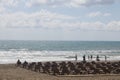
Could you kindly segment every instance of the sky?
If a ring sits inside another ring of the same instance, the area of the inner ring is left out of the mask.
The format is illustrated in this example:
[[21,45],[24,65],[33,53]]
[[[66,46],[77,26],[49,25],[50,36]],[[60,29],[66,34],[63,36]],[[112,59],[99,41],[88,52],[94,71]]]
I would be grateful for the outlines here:
[[0,0],[0,40],[60,40],[58,41],[63,40],[88,41],[120,41],[120,0]]

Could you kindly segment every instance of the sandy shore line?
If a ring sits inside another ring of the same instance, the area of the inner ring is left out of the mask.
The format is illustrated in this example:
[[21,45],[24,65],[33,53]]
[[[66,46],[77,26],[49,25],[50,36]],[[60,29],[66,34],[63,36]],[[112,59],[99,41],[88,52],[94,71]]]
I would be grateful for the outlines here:
[[0,64],[0,80],[120,80],[120,75],[79,75],[75,76],[73,75],[65,76],[67,75],[63,76],[55,76],[47,74],[40,73],[28,70],[21,68],[17,67],[16,68],[14,64]]

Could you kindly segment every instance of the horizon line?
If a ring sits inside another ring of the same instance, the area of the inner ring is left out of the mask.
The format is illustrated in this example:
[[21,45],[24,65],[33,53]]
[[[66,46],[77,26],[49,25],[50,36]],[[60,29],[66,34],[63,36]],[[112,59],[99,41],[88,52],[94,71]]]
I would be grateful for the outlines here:
[[96,41],[101,42],[111,42],[111,41],[115,42],[119,42],[120,40],[31,40],[33,39],[29,40],[31,39],[27,40],[21,39],[22,40],[14,39],[10,39],[6,40],[8,39],[2,39],[4,40],[0,39],[0,41],[86,41],[84,42],[88,41],[92,41],[91,42],[95,41],[98,42]]

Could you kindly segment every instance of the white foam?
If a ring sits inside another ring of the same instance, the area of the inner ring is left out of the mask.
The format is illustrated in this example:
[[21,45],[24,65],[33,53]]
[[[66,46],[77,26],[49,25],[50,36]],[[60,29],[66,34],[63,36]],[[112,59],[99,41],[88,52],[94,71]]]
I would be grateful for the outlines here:
[[[107,59],[112,60],[120,60],[120,50],[89,50],[73,51],[28,51],[27,49],[23,49],[19,50],[12,49],[8,51],[0,51],[0,64],[7,63],[15,63],[19,58],[21,61],[25,61],[26,60],[30,62],[37,61],[55,61],[70,60],[74,60],[74,58],[69,58],[69,56],[75,56],[76,53],[78,57],[78,60],[82,60],[82,56],[84,55],[88,56],[86,55],[93,55],[93,57],[96,57],[96,55],[100,55],[101,56],[101,60],[104,60],[104,55],[106,55],[110,57]],[[95,61],[95,58],[94,59]]]

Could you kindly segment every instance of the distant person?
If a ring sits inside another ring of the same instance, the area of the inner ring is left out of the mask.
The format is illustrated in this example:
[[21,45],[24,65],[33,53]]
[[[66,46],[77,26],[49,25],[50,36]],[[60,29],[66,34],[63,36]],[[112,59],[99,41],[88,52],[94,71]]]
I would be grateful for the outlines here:
[[86,56],[84,54],[83,59],[83,61],[86,61]]
[[21,61],[18,59],[17,63],[17,67],[21,65]]
[[91,59],[92,61],[93,57],[91,54]]
[[75,60],[76,62],[78,58],[77,57],[77,53],[75,56]]
[[90,57],[88,54],[88,59],[89,61]]
[[97,55],[96,60],[96,61],[100,61],[100,60],[99,57],[100,59],[99,55]]
[[110,58],[105,55],[104,58],[105,56],[105,61],[107,61],[107,58]]

